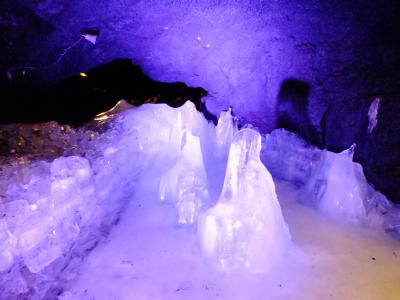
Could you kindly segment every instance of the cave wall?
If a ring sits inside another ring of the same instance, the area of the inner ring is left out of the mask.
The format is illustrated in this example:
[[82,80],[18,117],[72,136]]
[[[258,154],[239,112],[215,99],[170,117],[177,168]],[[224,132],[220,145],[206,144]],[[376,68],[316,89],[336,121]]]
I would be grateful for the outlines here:
[[[159,81],[182,81],[192,86],[200,86],[210,92],[205,104],[215,113],[231,105],[236,114],[268,129],[273,127],[275,106],[280,84],[287,78],[295,78],[308,83],[311,89],[309,110],[312,122],[317,125],[326,110],[327,143],[330,148],[339,151],[358,141],[360,146],[358,158],[367,166],[370,160],[380,161],[384,152],[396,153],[397,129],[389,130],[387,126],[398,126],[394,114],[389,115],[384,124],[378,124],[379,138],[368,135],[365,127],[368,107],[375,96],[382,96],[382,112],[389,107],[398,107],[400,78],[399,71],[399,3],[390,0],[376,1],[307,1],[303,0],[261,1],[248,0],[244,1],[182,1],[178,0],[162,1],[112,0],[107,1],[85,0],[21,0],[17,1],[4,0],[2,6],[8,8],[1,10],[0,26],[10,34],[2,40],[2,70],[15,66],[46,66],[55,61],[63,51],[78,38],[82,28],[96,28],[101,32],[96,45],[83,41],[70,50],[57,65],[20,75],[38,83],[48,84],[116,58],[130,58],[143,67],[146,74]],[[398,163],[392,154],[383,164],[392,166]],[[376,151],[378,142],[383,144]],[[20,32],[17,37],[12,32]],[[366,172],[377,173],[370,169]]]

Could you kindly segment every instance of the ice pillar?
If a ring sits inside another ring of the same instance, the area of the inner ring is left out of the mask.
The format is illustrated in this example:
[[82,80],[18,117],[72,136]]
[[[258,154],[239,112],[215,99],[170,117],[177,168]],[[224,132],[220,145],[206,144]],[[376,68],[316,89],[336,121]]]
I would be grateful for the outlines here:
[[234,134],[230,149],[224,185],[218,203],[199,218],[198,232],[202,248],[206,255],[216,260],[225,269],[245,267],[258,271],[263,271],[280,258],[290,240],[290,233],[282,215],[275,191],[275,187],[271,175],[260,160],[261,138],[259,133],[246,127]]

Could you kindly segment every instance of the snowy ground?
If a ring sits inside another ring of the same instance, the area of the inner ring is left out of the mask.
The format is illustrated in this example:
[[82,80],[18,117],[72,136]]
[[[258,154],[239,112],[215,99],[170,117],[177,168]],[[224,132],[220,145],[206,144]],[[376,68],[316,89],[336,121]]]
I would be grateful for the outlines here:
[[400,299],[400,243],[392,239],[380,231],[361,229],[351,225],[343,225],[323,217],[312,208],[299,204],[296,200],[296,191],[291,185],[281,183],[277,185],[279,199],[294,242],[297,247],[280,267],[265,275],[253,275],[246,273],[227,274],[217,271],[214,265],[201,256],[193,228],[182,228],[175,225],[175,209],[168,205],[160,205],[155,194],[151,195],[145,190],[139,190],[124,213],[119,224],[113,229],[108,239],[90,254],[78,277],[68,285],[62,299],[252,299],[311,299],[394,300]]

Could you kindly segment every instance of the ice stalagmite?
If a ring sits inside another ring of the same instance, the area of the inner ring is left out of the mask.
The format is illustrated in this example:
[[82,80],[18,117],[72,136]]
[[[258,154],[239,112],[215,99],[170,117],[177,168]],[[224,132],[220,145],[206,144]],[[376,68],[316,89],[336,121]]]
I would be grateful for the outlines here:
[[216,260],[225,269],[246,267],[254,271],[265,271],[282,256],[287,244],[290,243],[290,233],[282,215],[275,191],[275,187],[271,175],[260,160],[261,140],[259,133],[246,127],[234,134],[230,149],[224,185],[218,203],[199,218],[198,231],[201,246],[206,255]]
[[189,131],[185,131],[183,137],[183,144],[180,157],[175,165],[166,173],[161,178],[159,192],[161,201],[166,201],[175,203],[178,210],[178,223],[183,224],[193,224],[197,219],[198,211],[203,205],[209,202],[209,198],[207,186],[207,180],[199,137],[192,135]]
[[215,129],[216,133],[216,144],[215,157],[223,157],[228,155],[230,146],[233,136],[237,130],[236,123],[235,125],[232,117],[231,110],[232,109],[228,109],[230,110],[221,112],[217,125]]

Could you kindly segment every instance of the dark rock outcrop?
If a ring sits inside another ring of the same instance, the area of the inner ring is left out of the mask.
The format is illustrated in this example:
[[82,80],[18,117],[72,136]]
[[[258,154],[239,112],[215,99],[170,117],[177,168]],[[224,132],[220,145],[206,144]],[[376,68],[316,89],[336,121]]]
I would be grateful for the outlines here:
[[128,59],[118,59],[62,81],[48,88],[39,89],[28,85],[20,85],[10,84],[3,89],[0,114],[0,123],[33,123],[53,121],[63,124],[78,126],[90,120],[97,114],[108,110],[116,104],[119,100],[123,99],[136,106],[146,103],[165,103],[173,107],[179,107],[189,100],[193,102],[198,110],[211,120],[215,122],[215,117],[209,113],[200,99],[208,93],[203,88],[192,88],[183,83],[166,83],[154,81],[145,75],[139,66],[135,65]]

